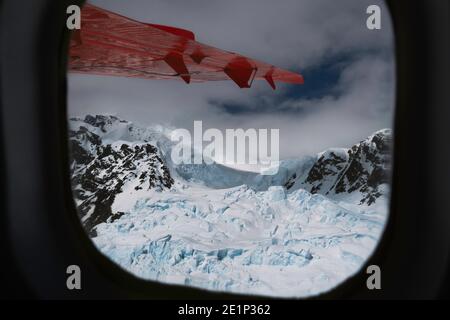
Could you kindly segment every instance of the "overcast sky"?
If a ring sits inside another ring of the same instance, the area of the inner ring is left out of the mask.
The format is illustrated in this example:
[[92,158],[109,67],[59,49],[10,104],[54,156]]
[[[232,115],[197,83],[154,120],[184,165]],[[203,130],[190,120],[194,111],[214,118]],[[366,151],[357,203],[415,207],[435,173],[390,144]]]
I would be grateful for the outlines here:
[[[255,82],[251,89],[241,90],[231,81],[213,82],[187,85],[181,80],[150,80],[80,75],[69,75],[69,116],[83,116],[87,114],[113,114],[142,125],[160,123],[192,130],[194,120],[203,120],[205,128],[280,128],[281,159],[317,153],[329,147],[348,147],[381,128],[392,127],[395,87],[393,35],[389,14],[382,1],[370,0],[195,0],[95,0],[93,4],[144,22],[169,25],[188,29],[194,32],[198,41],[264,61],[280,67],[300,72],[305,76],[305,86],[281,85],[275,92],[263,81]],[[366,7],[377,3],[382,9],[382,30],[372,32],[366,28]]]

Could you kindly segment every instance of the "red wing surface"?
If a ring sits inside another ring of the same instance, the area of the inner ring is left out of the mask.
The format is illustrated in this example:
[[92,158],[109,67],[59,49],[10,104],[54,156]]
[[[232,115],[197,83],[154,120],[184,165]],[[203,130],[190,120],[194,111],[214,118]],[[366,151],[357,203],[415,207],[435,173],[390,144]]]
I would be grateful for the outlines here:
[[142,23],[88,4],[82,9],[82,29],[74,32],[71,40],[69,70],[76,73],[143,78],[148,79],[165,79],[182,78],[186,83],[225,80],[231,79],[241,88],[249,88],[254,80],[266,80],[274,90],[276,81],[297,84],[303,84],[303,77],[296,73],[234,53],[215,48],[195,41],[195,35],[189,31],[173,27]]

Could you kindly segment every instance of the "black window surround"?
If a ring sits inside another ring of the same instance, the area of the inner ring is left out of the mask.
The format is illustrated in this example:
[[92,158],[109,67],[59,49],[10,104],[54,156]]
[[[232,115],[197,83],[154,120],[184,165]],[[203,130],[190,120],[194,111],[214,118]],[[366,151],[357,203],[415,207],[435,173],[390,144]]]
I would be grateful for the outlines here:
[[[69,171],[66,106],[66,69],[69,33],[65,27],[66,7],[71,4],[81,5],[82,1],[20,0],[5,0],[0,4],[1,20],[1,60],[0,64],[1,104],[0,123],[1,131],[0,158],[2,182],[1,221],[1,248],[10,264],[2,266],[3,285],[11,296],[66,299],[121,298],[179,299],[217,298],[226,299],[255,298],[251,296],[218,293],[186,287],[141,280],[124,271],[99,252],[85,234],[77,215],[71,192]],[[388,224],[376,252],[365,264],[359,273],[320,298],[433,298],[439,294],[449,264],[450,242],[450,179],[441,172],[450,162],[450,149],[447,138],[450,134],[449,71],[447,58],[450,54],[447,41],[450,37],[448,28],[449,10],[442,10],[445,1],[435,0],[408,1],[404,0],[387,0],[391,12],[396,39],[397,84],[394,138],[394,162],[391,209]],[[83,291],[66,290],[66,267],[71,264],[79,264],[83,273]],[[365,268],[371,264],[381,265],[383,280],[383,290],[367,291]]]

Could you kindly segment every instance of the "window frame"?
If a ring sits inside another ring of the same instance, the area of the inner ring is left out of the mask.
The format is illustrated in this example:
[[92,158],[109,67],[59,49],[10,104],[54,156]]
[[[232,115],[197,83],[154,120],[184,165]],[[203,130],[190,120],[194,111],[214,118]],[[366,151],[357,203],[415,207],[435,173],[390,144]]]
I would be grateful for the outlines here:
[[[4,0],[2,5],[1,32],[2,49],[1,72],[1,120],[5,180],[2,184],[5,212],[2,216],[2,235],[9,246],[5,249],[11,257],[11,267],[5,272],[32,296],[42,298],[137,298],[160,299],[255,299],[259,296],[216,292],[140,279],[125,271],[97,250],[85,233],[78,218],[70,184],[66,101],[67,87],[66,73],[69,33],[65,27],[65,9],[70,4],[83,4],[81,0],[36,0],[30,1]],[[410,297],[431,298],[437,294],[445,275],[450,245],[450,216],[450,197],[446,196],[444,190],[450,190],[450,182],[443,180],[438,167],[450,162],[450,153],[444,137],[450,136],[450,129],[445,120],[450,118],[450,110],[438,104],[449,100],[445,83],[450,83],[444,69],[438,62],[450,56],[448,47],[436,47],[436,43],[444,43],[450,32],[441,29],[447,16],[439,9],[438,0],[421,0],[413,4],[405,0],[387,0],[387,4],[391,13],[396,41],[397,84],[394,133],[394,161],[390,212],[385,230],[374,253],[364,264],[359,272],[328,292],[308,299]],[[84,287],[80,292],[65,289],[66,267],[71,264],[81,265]],[[382,272],[383,290],[367,290],[365,268],[372,264],[380,265]],[[424,147],[426,156],[441,149],[438,158],[427,157],[423,162],[413,158],[418,144]],[[422,193],[417,190],[416,185],[433,186]],[[22,17],[21,23],[17,25],[17,16]],[[419,84],[418,77],[428,82]],[[421,65],[420,71],[410,67]],[[424,116],[423,105],[428,109]],[[422,219],[425,211],[428,218]]]

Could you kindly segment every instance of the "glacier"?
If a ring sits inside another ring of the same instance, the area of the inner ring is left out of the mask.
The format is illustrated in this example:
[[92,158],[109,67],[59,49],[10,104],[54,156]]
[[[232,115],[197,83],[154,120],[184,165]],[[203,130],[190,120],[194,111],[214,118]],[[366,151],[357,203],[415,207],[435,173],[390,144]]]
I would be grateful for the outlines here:
[[[202,186],[178,184],[169,192],[153,191],[133,202],[127,201],[126,191],[117,197],[116,204],[122,204],[120,210],[129,212],[113,222],[97,225],[97,236],[93,240],[98,249],[128,271],[143,278],[167,283],[182,284],[213,290],[284,297],[303,297],[320,293],[332,288],[359,270],[363,263],[375,248],[384,226],[385,215],[366,207],[350,210],[326,197],[299,189],[289,193],[282,186],[270,187],[265,191],[255,191],[245,185],[232,188],[215,190]],[[127,208],[122,203],[130,203]]]
[[[272,177],[236,170],[217,163],[210,165],[174,165],[169,158],[172,144],[169,138],[170,128],[162,126],[142,127],[113,116],[88,116],[84,119],[71,119],[70,123],[72,141],[80,151],[72,166],[74,196],[79,209],[86,208],[87,214],[79,216],[85,220],[96,214],[94,209],[97,204],[111,204],[107,212],[102,214],[89,234],[96,247],[125,270],[143,279],[218,291],[279,297],[307,297],[328,291],[358,271],[375,249],[383,231],[388,212],[389,194],[389,183],[380,172],[387,166],[390,131],[383,130],[350,148],[333,148],[314,156],[281,161],[278,173]],[[88,167],[96,182],[100,177],[105,185],[120,186],[104,190],[113,194],[104,199],[94,194],[98,184],[88,191],[83,185]],[[153,172],[149,175],[142,181],[145,172]]]

